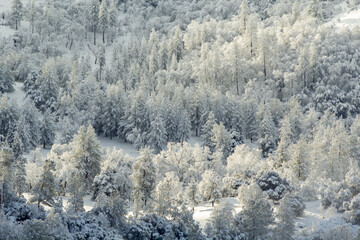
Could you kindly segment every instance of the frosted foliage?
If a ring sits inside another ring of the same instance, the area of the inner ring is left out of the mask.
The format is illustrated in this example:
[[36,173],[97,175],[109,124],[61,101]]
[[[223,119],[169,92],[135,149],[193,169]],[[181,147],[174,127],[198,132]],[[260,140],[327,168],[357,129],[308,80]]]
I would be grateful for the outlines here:
[[256,171],[260,171],[263,167],[263,163],[261,159],[261,154],[258,150],[254,150],[250,148],[243,144],[236,147],[234,153],[227,158],[227,174],[230,176],[237,172],[244,172],[249,170]]
[[221,197],[221,181],[220,177],[216,172],[211,170],[206,170],[202,177],[202,181],[199,184],[199,190],[204,200],[209,201],[211,201],[213,206],[214,206],[215,201],[219,200]]

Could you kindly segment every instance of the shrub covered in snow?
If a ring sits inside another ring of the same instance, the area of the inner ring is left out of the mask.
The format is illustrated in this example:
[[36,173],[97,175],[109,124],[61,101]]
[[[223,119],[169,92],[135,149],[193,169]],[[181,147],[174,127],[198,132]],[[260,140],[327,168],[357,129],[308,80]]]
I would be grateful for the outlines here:
[[159,216],[155,214],[150,214],[142,217],[140,219],[129,225],[125,231],[125,238],[129,240],[138,240],[159,239],[186,239],[187,235],[187,230],[185,226],[171,221]]
[[290,205],[296,217],[297,216],[302,216],[305,209],[305,206],[304,201],[302,197],[298,195],[289,195],[288,197],[290,201]]
[[41,207],[39,208],[35,205],[30,205],[25,203],[25,199],[18,199],[15,201],[13,201],[7,205],[4,209],[4,213],[10,218],[12,218],[16,221],[21,222],[27,220],[40,219],[44,220],[46,216],[44,209]]
[[270,199],[277,201],[281,199],[285,194],[287,192],[291,190],[291,186],[287,180],[280,177],[279,174],[273,171],[269,171],[271,172],[260,173],[259,178],[258,176],[257,182],[261,189],[267,194]]
[[351,222],[354,224],[360,224],[360,194],[358,194],[352,199],[349,207],[350,207],[351,218]]

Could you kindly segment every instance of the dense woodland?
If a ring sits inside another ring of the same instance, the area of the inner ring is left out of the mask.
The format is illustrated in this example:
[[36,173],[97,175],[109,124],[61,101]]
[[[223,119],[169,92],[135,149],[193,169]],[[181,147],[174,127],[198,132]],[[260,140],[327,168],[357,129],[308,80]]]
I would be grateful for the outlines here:
[[[131,0],[11,0],[11,9],[3,12],[0,24],[12,29],[13,35],[0,41],[0,239],[201,239],[227,240],[264,239],[359,239],[360,231],[354,232],[350,226],[360,224],[360,87],[360,28],[336,28],[330,21],[345,7],[350,10],[360,8],[360,0],[264,0]],[[304,201],[321,200],[322,207],[335,209],[346,216],[347,224],[329,230],[315,229],[295,230],[294,219],[302,215],[305,208]],[[133,144],[139,151],[139,157],[132,157],[119,150],[101,148],[98,136]],[[211,202],[214,209],[204,229],[193,219],[194,208],[203,201]],[[21,83],[26,99],[19,105],[12,97],[16,83]],[[236,213],[233,205],[218,202],[228,197],[237,198],[243,207]],[[84,197],[90,195],[96,205],[89,211],[84,210]],[[198,144],[190,145],[188,139],[201,139]],[[50,149],[46,157],[41,154],[40,148]],[[65,197],[69,199],[66,207],[62,204]]]

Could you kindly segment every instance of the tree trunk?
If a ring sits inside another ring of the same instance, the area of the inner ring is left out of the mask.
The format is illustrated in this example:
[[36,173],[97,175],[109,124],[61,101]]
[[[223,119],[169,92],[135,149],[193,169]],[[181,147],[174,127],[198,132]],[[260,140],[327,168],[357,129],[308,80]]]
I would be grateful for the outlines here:
[[237,96],[238,94],[239,96],[239,82],[237,78],[236,83]]
[[96,28],[97,27],[93,26],[94,38],[94,45],[96,45]]

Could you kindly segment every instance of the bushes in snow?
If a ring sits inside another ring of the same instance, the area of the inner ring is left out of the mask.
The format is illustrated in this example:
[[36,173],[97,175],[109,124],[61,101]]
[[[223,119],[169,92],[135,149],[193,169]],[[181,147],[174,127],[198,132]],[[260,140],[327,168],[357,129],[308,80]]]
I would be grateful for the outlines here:
[[271,199],[277,201],[281,199],[287,192],[291,190],[291,187],[289,183],[286,179],[281,178],[278,173],[271,171],[269,172],[260,173],[260,174],[257,180],[257,184],[260,186],[261,190],[265,192],[268,196]]

